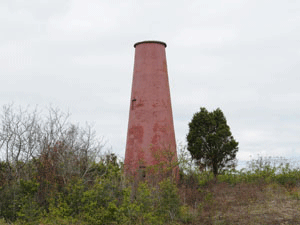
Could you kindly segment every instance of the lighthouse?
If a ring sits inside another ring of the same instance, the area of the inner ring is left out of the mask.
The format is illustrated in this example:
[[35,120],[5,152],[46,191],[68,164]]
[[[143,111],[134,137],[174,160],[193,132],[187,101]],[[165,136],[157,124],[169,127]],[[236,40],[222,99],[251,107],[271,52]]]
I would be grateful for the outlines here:
[[130,174],[135,176],[146,177],[154,173],[158,173],[157,168],[168,168],[173,175],[177,176],[178,174],[176,145],[174,128],[171,101],[169,84],[165,49],[167,45],[163,42],[157,41],[145,41],[134,44],[135,50],[134,67],[130,102],[128,127],[124,167],[126,174]]

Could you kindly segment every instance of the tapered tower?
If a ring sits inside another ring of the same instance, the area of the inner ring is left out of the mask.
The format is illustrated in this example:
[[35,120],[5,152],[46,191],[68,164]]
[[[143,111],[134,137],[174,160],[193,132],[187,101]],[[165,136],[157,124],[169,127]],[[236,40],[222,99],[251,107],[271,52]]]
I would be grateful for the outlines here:
[[[169,85],[165,50],[166,46],[165,42],[155,41],[143,41],[135,44],[135,55],[134,66],[130,104],[129,118],[125,158],[125,172],[135,175],[139,174],[144,177],[150,172],[145,169],[151,166],[160,165],[169,166],[177,162],[176,144],[173,120]],[[178,174],[178,170],[177,166],[173,166],[172,173]]]

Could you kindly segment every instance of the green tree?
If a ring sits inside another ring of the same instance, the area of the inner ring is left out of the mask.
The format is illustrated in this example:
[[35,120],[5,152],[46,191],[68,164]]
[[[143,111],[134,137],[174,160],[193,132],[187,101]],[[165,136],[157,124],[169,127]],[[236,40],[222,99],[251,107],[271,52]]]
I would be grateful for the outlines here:
[[236,142],[231,133],[230,128],[227,124],[226,119],[222,111],[218,108],[212,112],[208,112],[205,108],[200,108],[200,112],[195,113],[192,120],[189,124],[189,132],[187,136],[188,147],[187,148],[191,154],[192,158],[197,161],[196,162],[200,169],[207,168],[212,171],[215,177],[225,169],[231,167],[235,165],[236,154],[238,150],[238,142]]

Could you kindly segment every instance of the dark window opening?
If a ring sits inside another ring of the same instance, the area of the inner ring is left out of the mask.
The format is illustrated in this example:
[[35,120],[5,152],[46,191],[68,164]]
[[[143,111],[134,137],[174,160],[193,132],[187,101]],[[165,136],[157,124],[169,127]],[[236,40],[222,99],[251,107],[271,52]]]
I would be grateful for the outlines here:
[[134,108],[134,102],[137,100],[135,99],[136,98],[132,99],[132,111]]
[[139,174],[140,178],[145,178],[146,176],[146,167],[144,166],[139,166]]

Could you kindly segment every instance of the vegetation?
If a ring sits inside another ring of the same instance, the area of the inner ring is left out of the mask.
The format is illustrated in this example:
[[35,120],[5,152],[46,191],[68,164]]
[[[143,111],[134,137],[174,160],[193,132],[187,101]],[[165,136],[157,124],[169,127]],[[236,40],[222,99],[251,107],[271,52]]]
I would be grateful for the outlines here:
[[235,164],[236,154],[238,150],[238,142],[235,141],[231,133],[230,128],[227,124],[226,119],[222,111],[218,108],[212,112],[208,112],[205,108],[201,108],[199,112],[195,113],[192,120],[189,124],[189,132],[187,136],[188,147],[187,148],[201,169],[205,169],[207,168],[212,171],[215,177],[225,169],[232,168]]
[[[1,126],[1,143],[0,178],[0,224],[61,224],[65,225],[74,224],[300,224],[300,169],[291,167],[286,161],[272,158],[259,158],[251,161],[245,169],[238,171],[233,169],[222,172],[215,180],[212,171],[198,171],[188,151],[183,150],[179,155],[180,181],[173,180],[167,171],[158,170],[160,174],[156,180],[140,179],[124,176],[123,169],[123,163],[112,153],[101,153],[103,146],[92,134],[91,129],[85,129],[72,125],[66,119],[63,126],[49,125],[53,118],[67,118],[55,116],[45,117],[51,120],[35,119],[36,123],[29,119],[31,114],[27,114],[23,111],[22,116],[27,116],[25,121],[21,122],[17,125],[3,126],[3,119]],[[22,117],[10,108],[10,112],[14,112],[14,120],[8,121],[22,121]],[[39,130],[34,139],[28,139],[29,135],[35,134],[34,129]],[[60,115],[57,110],[51,110],[52,115]],[[47,130],[46,124],[54,129]]]
[[[142,181],[135,183],[124,177],[122,164],[112,153],[102,157],[98,163],[94,163],[90,170],[93,175],[90,179],[83,179],[79,176],[74,176],[69,183],[58,185],[45,193],[44,183],[37,179],[38,171],[30,178],[23,177],[18,181],[15,176],[9,179],[5,179],[7,166],[5,162],[1,162],[0,219],[0,224],[300,224],[300,188],[299,184],[300,176],[300,170],[290,168],[287,164],[274,167],[269,166],[272,159],[263,159],[253,160],[247,169],[239,171],[232,170],[218,176],[218,180],[215,180],[212,172],[201,172],[197,169],[181,171],[181,178],[179,183],[174,183],[169,177],[156,182]],[[266,164],[261,167],[260,162]],[[46,182],[51,186],[51,181]],[[26,166],[26,170],[30,168]]]

